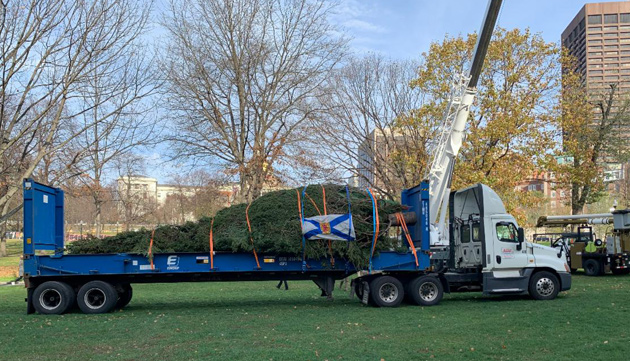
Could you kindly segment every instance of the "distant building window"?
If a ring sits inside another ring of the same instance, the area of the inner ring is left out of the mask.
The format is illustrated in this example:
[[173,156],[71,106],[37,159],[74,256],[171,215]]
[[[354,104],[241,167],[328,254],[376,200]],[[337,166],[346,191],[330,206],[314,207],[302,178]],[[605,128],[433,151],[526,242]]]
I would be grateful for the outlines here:
[[617,33],[604,33],[604,37],[617,37]]
[[551,198],[556,198],[556,191],[551,191]]
[[607,44],[615,44],[617,43],[617,39],[606,39],[604,42]]
[[621,14],[620,15],[620,23],[630,23],[630,13],[623,13]]
[[600,39],[592,39],[588,40],[588,43],[591,44],[601,44],[602,42],[602,40]]
[[556,207],[556,201],[551,201],[551,207],[554,208]]
[[563,198],[565,197],[565,193],[562,189],[562,191],[560,191],[560,197]]
[[606,26],[602,29],[604,29],[604,31],[614,30],[618,30],[618,27],[616,26]]
[[589,28],[588,26],[588,31],[592,32],[595,31],[601,31],[602,28],[598,26],[590,26]]
[[589,15],[588,18],[588,24],[601,24],[602,22],[602,16],[600,15]]
[[607,24],[613,24],[618,23],[618,15],[616,14],[605,14],[604,17],[604,23]]

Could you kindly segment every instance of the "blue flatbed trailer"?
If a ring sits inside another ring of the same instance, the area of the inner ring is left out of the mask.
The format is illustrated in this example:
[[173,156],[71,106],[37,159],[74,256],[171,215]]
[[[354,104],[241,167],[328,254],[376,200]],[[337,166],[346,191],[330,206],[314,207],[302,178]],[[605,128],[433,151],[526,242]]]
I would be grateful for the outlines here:
[[[127,304],[132,298],[131,284],[138,283],[286,280],[313,280],[322,291],[322,295],[331,298],[335,280],[343,279],[361,271],[360,277],[352,281],[352,289],[363,302],[381,306],[398,306],[406,289],[419,288],[411,294],[418,304],[427,305],[438,304],[447,285],[444,276],[431,273],[428,216],[428,183],[423,183],[416,187],[403,191],[402,199],[409,211],[421,216],[409,229],[416,253],[410,247],[407,253],[380,251],[370,261],[369,269],[359,269],[346,260],[336,258],[333,265],[329,259],[303,259],[295,255],[259,254],[260,269],[253,254],[224,252],[208,253],[171,253],[153,254],[152,262],[146,255],[128,253],[110,254],[87,254],[73,255],[64,253],[64,202],[62,190],[27,179],[24,183],[24,278],[27,291],[27,313],[57,314],[66,312],[76,303],[84,313],[102,313]],[[40,251],[52,251],[52,254],[42,255]]]

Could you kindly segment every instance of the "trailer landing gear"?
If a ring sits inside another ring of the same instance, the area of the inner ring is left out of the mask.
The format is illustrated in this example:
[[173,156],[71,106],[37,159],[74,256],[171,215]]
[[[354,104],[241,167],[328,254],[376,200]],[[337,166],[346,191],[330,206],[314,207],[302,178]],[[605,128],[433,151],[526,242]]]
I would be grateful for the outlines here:
[[331,277],[320,277],[322,278],[317,278],[312,281],[320,288],[322,297],[326,296],[328,300],[333,300],[333,293],[335,280]]

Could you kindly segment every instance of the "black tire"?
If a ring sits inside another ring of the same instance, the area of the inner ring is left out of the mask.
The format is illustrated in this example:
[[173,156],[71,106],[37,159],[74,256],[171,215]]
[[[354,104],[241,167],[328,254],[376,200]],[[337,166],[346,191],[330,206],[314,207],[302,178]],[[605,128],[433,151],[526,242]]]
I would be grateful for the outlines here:
[[36,288],[33,294],[32,300],[33,306],[38,313],[43,314],[63,314],[73,307],[75,300],[74,290],[68,285],[66,283],[54,281],[49,281],[43,283]]
[[560,290],[560,283],[556,275],[550,272],[545,271],[541,271],[536,273],[530,278],[529,287],[529,293],[534,299],[539,300],[550,300],[555,299],[558,294]]
[[611,269],[611,272],[615,275],[626,275],[630,274],[630,269]]
[[404,297],[404,288],[401,282],[393,276],[379,276],[371,281],[370,286],[370,297],[376,307],[396,307],[400,305]]
[[118,300],[116,304],[115,308],[118,309],[122,308],[129,304],[133,296],[133,290],[130,284],[128,283],[117,284],[116,288],[118,295]]
[[114,286],[106,282],[100,281],[90,281],[81,287],[77,295],[77,303],[82,311],[87,314],[97,314],[106,313],[112,310],[116,305],[118,301],[118,294]]
[[601,265],[599,261],[594,259],[588,259],[583,263],[583,267],[586,275],[589,276],[598,276],[602,273],[601,270]]
[[411,298],[415,304],[423,306],[431,306],[436,305],[440,302],[444,294],[442,282],[438,278],[431,276],[421,276],[414,279],[409,283],[408,290]]

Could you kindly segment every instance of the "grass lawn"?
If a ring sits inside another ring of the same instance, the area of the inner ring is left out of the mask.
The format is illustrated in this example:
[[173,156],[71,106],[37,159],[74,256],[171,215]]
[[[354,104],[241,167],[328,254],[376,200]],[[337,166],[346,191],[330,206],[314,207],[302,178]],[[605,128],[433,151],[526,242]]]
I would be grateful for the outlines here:
[[13,280],[17,277],[19,270],[20,255],[22,254],[23,249],[22,240],[7,240],[7,257],[0,257],[0,283]]
[[289,291],[275,289],[275,282],[262,282],[134,285],[134,298],[125,310],[103,315],[68,314],[61,316],[25,315],[25,290],[21,287],[0,287],[0,358],[8,360],[85,360],[89,359],[156,360],[415,360],[433,359],[450,360],[627,360],[630,354],[630,334],[628,326],[630,319],[630,276],[610,276],[595,278],[575,275],[573,289],[562,294],[554,301],[534,301],[525,297],[483,297],[478,293],[447,295],[439,306],[425,308],[407,305],[392,309],[362,306],[356,299],[349,299],[344,291],[336,290],[336,299],[331,302],[319,297],[318,287],[309,282],[289,282]]

